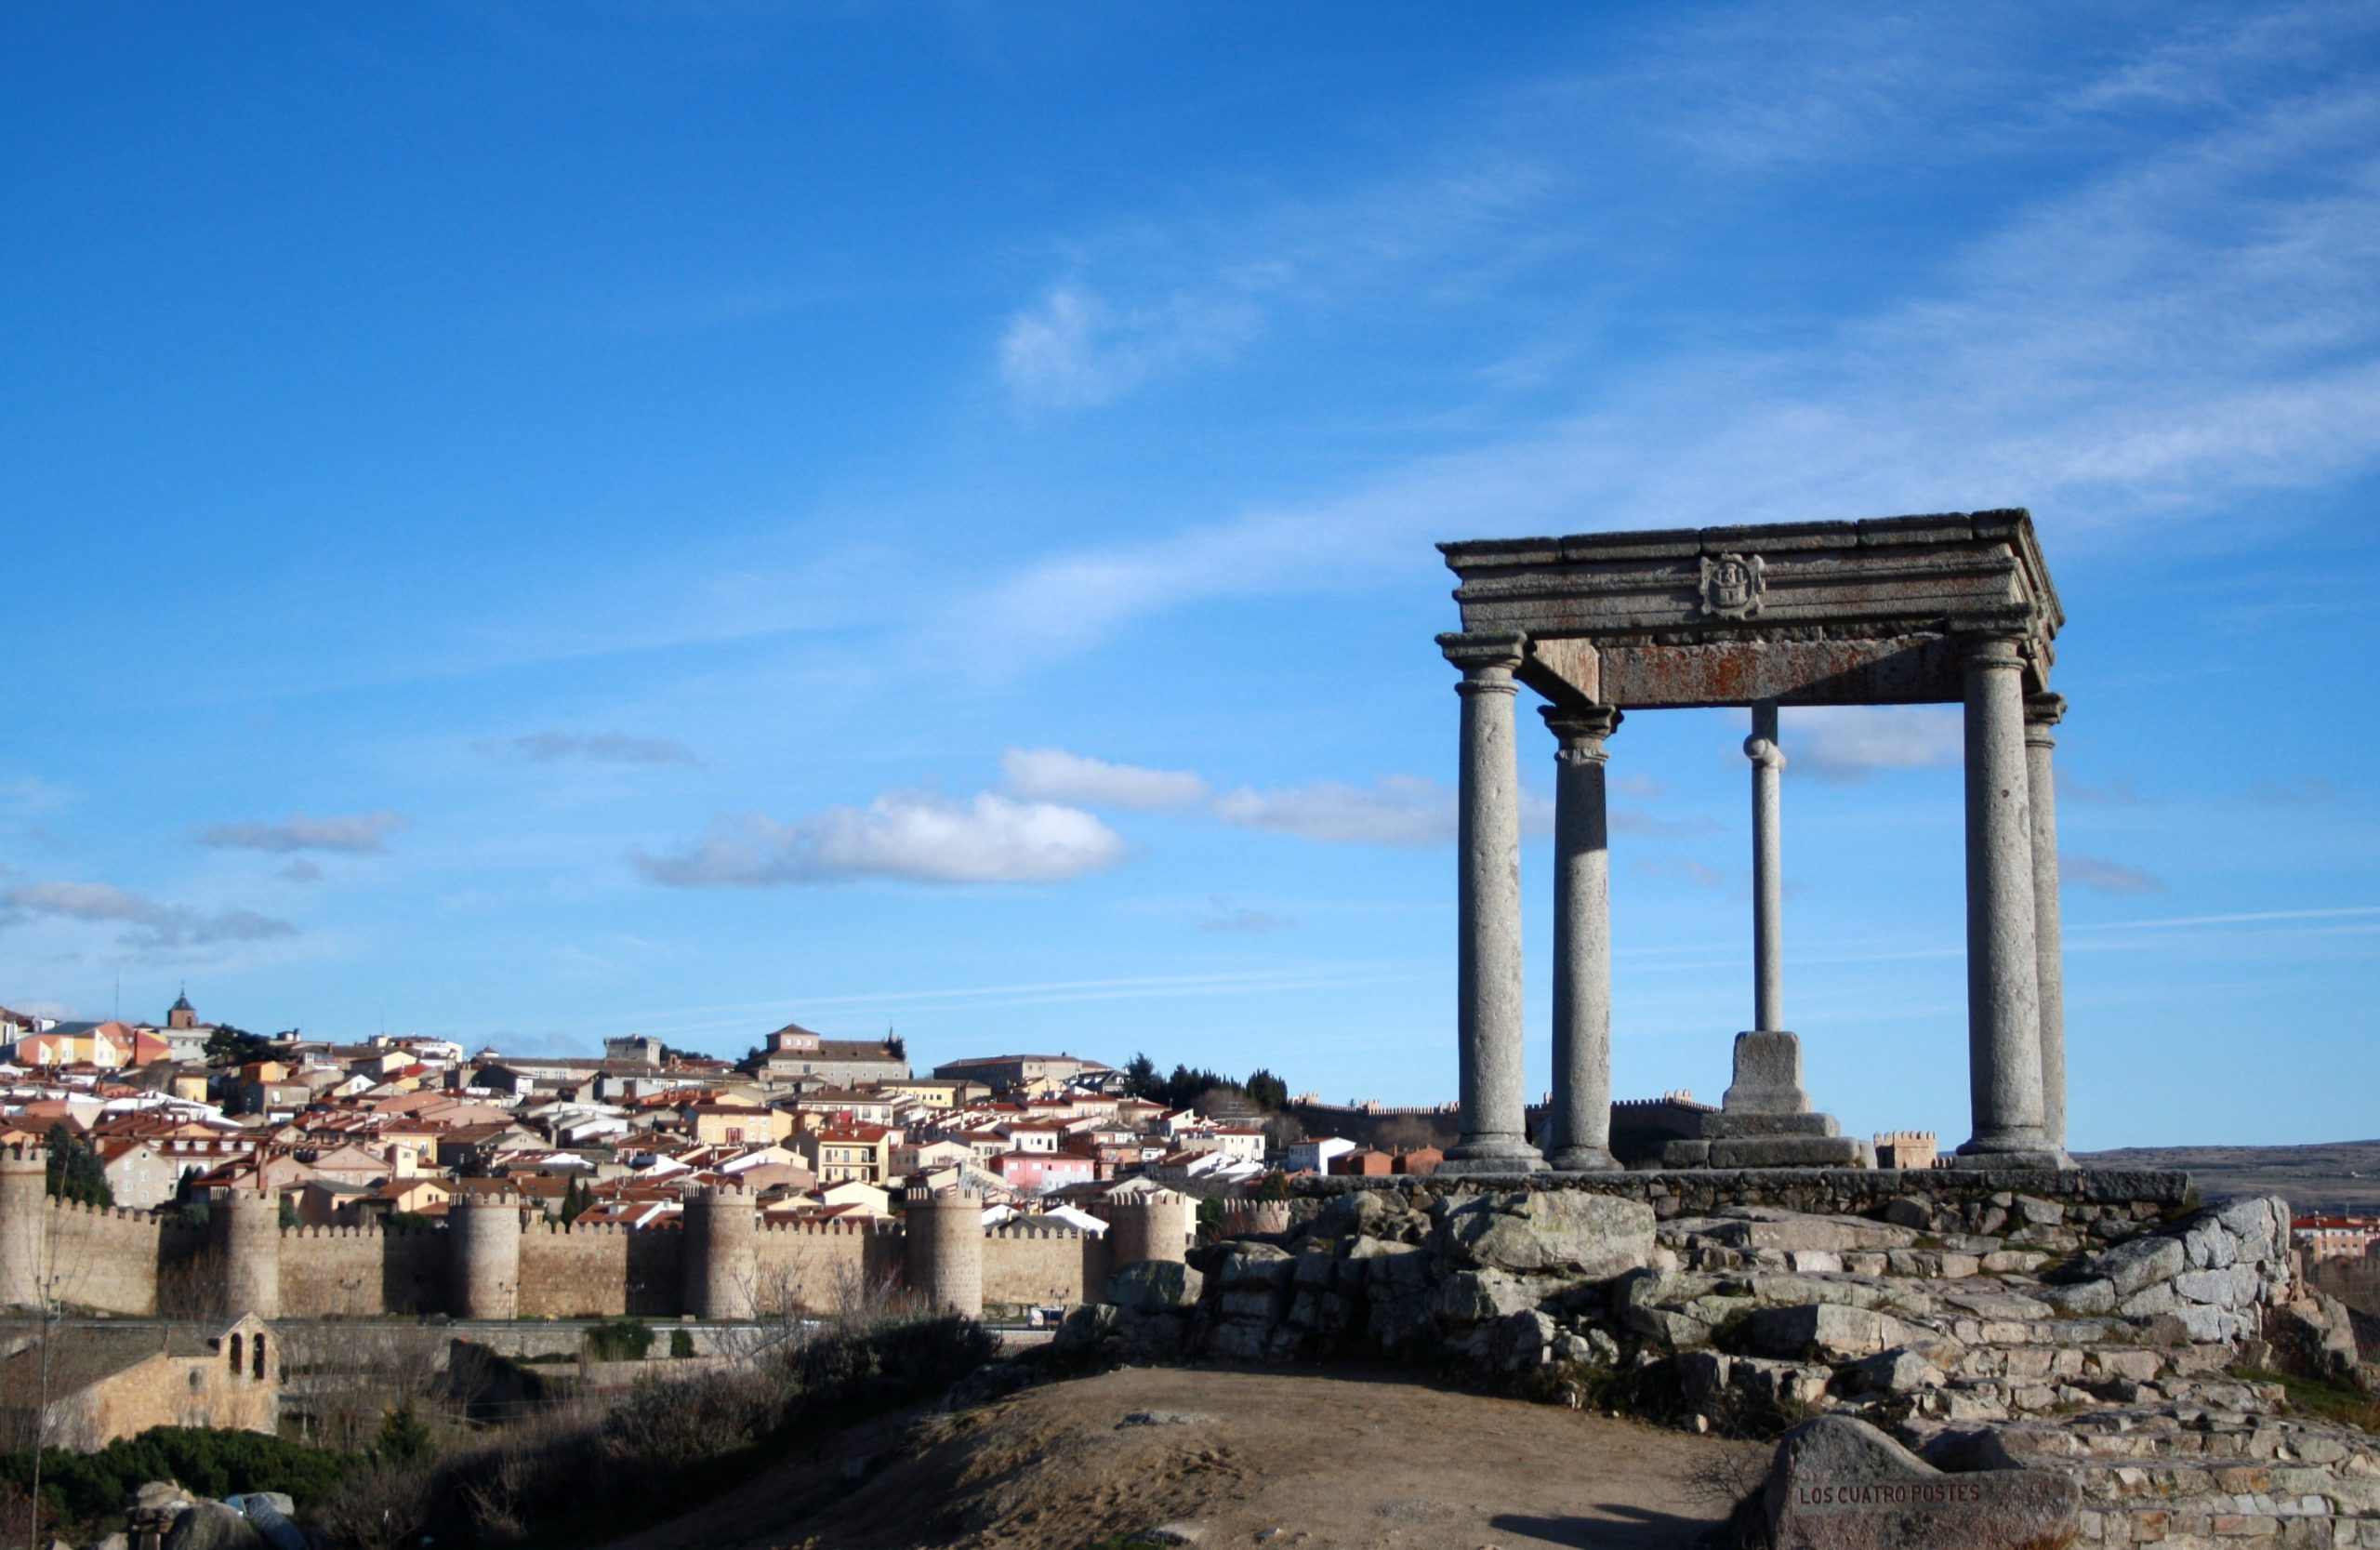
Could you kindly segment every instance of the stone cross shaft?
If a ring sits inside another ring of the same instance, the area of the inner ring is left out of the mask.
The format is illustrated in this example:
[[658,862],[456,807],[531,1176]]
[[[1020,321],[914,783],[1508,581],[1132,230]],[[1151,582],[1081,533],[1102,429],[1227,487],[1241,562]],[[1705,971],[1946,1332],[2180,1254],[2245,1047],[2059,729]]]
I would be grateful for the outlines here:
[[1753,1031],[1782,1031],[1782,909],[1780,778],[1786,761],[1778,740],[1778,708],[1774,701],[1762,701],[1752,708],[1752,731],[1743,749],[1752,766],[1752,804],[1755,985]]

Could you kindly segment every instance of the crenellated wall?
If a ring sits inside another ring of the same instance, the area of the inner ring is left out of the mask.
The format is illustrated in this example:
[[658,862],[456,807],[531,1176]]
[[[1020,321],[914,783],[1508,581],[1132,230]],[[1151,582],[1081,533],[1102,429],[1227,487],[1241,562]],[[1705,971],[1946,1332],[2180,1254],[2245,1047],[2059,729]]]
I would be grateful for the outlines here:
[[901,1223],[766,1223],[737,1190],[693,1201],[688,1225],[641,1228],[558,1224],[501,1197],[456,1208],[446,1224],[405,1228],[280,1226],[277,1203],[258,1194],[218,1196],[205,1230],[146,1213],[63,1203],[43,1194],[40,1147],[0,1147],[0,1305],[29,1305],[41,1298],[126,1316],[241,1313],[299,1319],[443,1314],[482,1318],[617,1317],[739,1318],[784,1312],[827,1313],[905,1290],[968,1308],[1080,1304],[1104,1282],[1110,1256],[1103,1239],[1069,1229],[980,1226],[980,1202],[927,1207],[933,1243],[918,1245]]
[[985,1233],[980,1298],[984,1307],[999,1308],[1057,1305],[1071,1306],[1086,1302],[1084,1288],[1104,1288],[1108,1269],[1108,1252],[1105,1239],[1073,1229],[1004,1225]]

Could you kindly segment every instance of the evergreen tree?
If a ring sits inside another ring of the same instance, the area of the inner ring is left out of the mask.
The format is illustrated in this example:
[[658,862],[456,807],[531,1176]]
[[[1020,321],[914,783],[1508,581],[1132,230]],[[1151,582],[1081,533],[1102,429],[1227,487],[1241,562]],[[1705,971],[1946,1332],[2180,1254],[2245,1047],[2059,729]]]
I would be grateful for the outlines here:
[[92,1206],[112,1207],[112,1192],[98,1152],[86,1140],[74,1134],[63,1122],[54,1123],[47,1133],[46,1180],[47,1192],[54,1197]]

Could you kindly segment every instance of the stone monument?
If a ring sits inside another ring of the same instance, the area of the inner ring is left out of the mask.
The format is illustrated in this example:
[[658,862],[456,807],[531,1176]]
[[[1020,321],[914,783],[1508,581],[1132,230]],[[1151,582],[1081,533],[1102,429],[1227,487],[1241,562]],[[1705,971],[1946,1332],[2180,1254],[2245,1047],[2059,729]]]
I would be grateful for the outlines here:
[[1970,1166],[2071,1168],[2064,1150],[2064,1066],[2050,728],[2066,708],[2047,685],[2063,612],[2024,510],[1443,543],[1463,626],[1438,642],[1461,674],[1458,1013],[1461,1138],[1441,1169],[1451,1173],[1528,1173],[1550,1162],[1527,1138],[1524,1117],[1519,797],[1513,702],[1523,683],[1549,701],[1541,712],[1556,741],[1554,1088],[1545,1131],[1553,1168],[1608,1170],[1610,991],[1605,767],[1624,712],[1672,708],[1745,707],[1752,713],[1754,958],[1753,1026],[1736,1039],[1734,1080],[1703,1141],[1673,1144],[1672,1165],[1845,1167],[1873,1159],[1803,1091],[1800,1039],[1782,1023],[1781,707],[1956,703],[1964,706],[1971,1135],[1954,1160]]

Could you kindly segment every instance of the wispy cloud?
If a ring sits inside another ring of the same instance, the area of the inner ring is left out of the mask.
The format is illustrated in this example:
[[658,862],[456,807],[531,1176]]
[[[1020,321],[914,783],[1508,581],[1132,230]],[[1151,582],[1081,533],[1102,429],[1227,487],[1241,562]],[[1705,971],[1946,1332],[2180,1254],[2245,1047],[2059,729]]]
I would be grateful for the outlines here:
[[1963,713],[1955,708],[1925,707],[1830,707],[1792,708],[1779,714],[1779,729],[1792,768],[1805,771],[1833,784],[1856,783],[1879,771],[1901,771],[1951,766],[1961,762],[1964,747]]
[[2258,781],[2245,793],[2245,800],[2253,804],[2268,807],[2295,808],[2330,805],[2339,801],[2341,793],[2334,782],[2319,777],[2306,776],[2285,781],[2268,778]]
[[246,942],[296,934],[296,926],[244,908],[205,910],[161,903],[108,884],[60,881],[25,884],[0,891],[0,927],[18,925],[35,919],[56,919],[95,923],[119,923],[128,928],[117,939],[122,945],[139,950],[153,951],[231,942]]
[[312,818],[301,814],[279,823],[258,822],[220,825],[205,828],[196,838],[204,846],[282,853],[311,851],[364,854],[384,852],[386,836],[410,827],[411,819],[401,814],[381,810],[365,814]]
[[2087,782],[2069,773],[2062,765],[2055,773],[2056,793],[2060,801],[2090,806],[2098,805],[2126,807],[2147,805],[2149,800],[2140,795],[2129,780],[2121,779],[2099,783]]
[[312,883],[321,881],[324,875],[319,866],[311,861],[300,857],[293,860],[280,869],[277,874],[287,881],[303,884]]
[[1727,887],[1730,881],[1726,874],[1703,863],[1686,858],[1639,857],[1632,862],[1632,868],[1637,875],[1652,878],[1682,880],[1702,889],[1718,890]]
[[1209,909],[1198,920],[1197,928],[1201,933],[1266,934],[1295,926],[1296,921],[1292,919],[1235,903],[1222,896],[1213,896],[1209,902]]
[[2136,894],[2166,892],[2167,882],[2145,869],[2100,857],[2061,852],[2059,858],[2060,881],[2110,894]]
[[636,765],[692,765],[699,762],[689,748],[675,740],[611,731],[585,734],[544,730],[513,737],[475,741],[473,750],[485,757],[519,759],[542,764],[568,761]]
[[1208,783],[1196,773],[1163,770],[1105,762],[1054,748],[1007,749],[1002,758],[1003,775],[1010,788],[1025,799],[1146,810],[1173,808],[1197,804],[1209,796]]
[[1215,814],[1228,823],[1325,842],[1427,847],[1451,841],[1456,832],[1458,816],[1453,788],[1437,780],[1406,775],[1387,775],[1364,788],[1332,780],[1268,790],[1245,788],[1224,793],[1215,802]]
[[[1552,531],[1862,515],[2029,503],[2069,548],[2234,510],[2246,492],[2312,487],[2374,464],[2380,383],[2380,88],[2354,83],[2305,90],[2270,74],[2275,29],[2249,18],[2208,28],[2164,57],[2129,56],[2108,73],[2225,105],[2106,146],[2075,174],[1917,272],[1867,312],[1797,335],[1789,350],[1752,343],[1689,346],[1626,374],[1622,390],[1532,423],[1503,417],[1469,444],[1373,472],[1340,494],[1244,510],[1158,538],[1051,555],[992,583],[955,629],[1004,642],[1010,661],[1078,649],[1146,615],[1210,599],[1303,592],[1419,579],[1430,539],[1466,536],[1464,512],[1493,511],[1501,531]],[[1558,116],[1508,122],[1498,212],[1538,206],[1548,227],[1585,234],[1609,214],[1535,173],[1580,126]],[[1826,133],[1842,155],[1887,152],[1908,135],[1906,80],[1927,77],[1935,51],[1851,65],[1888,113],[1852,112]],[[1404,197],[1365,196],[1379,220],[1343,237],[1348,249],[1399,248],[1396,221],[1428,222],[1462,179],[1434,166],[1412,174]],[[2078,82],[2071,105],[1989,117],[1994,140],[1975,152],[2036,153],[2069,142],[2091,93]],[[1414,243],[1481,259],[1508,234],[1495,219],[1447,220]],[[2317,36],[2368,35],[2373,24],[2349,7],[2312,7],[2294,15]],[[1329,260],[1286,243],[1288,274],[1326,272]],[[1930,24],[1878,31],[1956,40]],[[1269,268],[1217,258],[1216,272]],[[1762,128],[1760,143],[1809,143]],[[1983,101],[1991,72],[1965,80]]]
[[1144,307],[1117,306],[1078,281],[1053,285],[1038,302],[1012,315],[999,340],[998,358],[1001,379],[1020,400],[1042,406],[1080,407],[1104,403],[1126,392],[1146,378],[1196,361],[1219,358],[1259,330],[1261,314],[1250,300],[1224,295],[1179,294]]
[[676,887],[753,887],[826,882],[871,876],[942,884],[1061,881],[1104,869],[1123,857],[1122,838],[1089,812],[1051,802],[1021,801],[989,791],[961,802],[930,792],[899,791],[879,796],[866,808],[837,807],[786,824],[758,814],[719,817],[701,840],[672,854],[632,855],[633,866],[650,881]]

